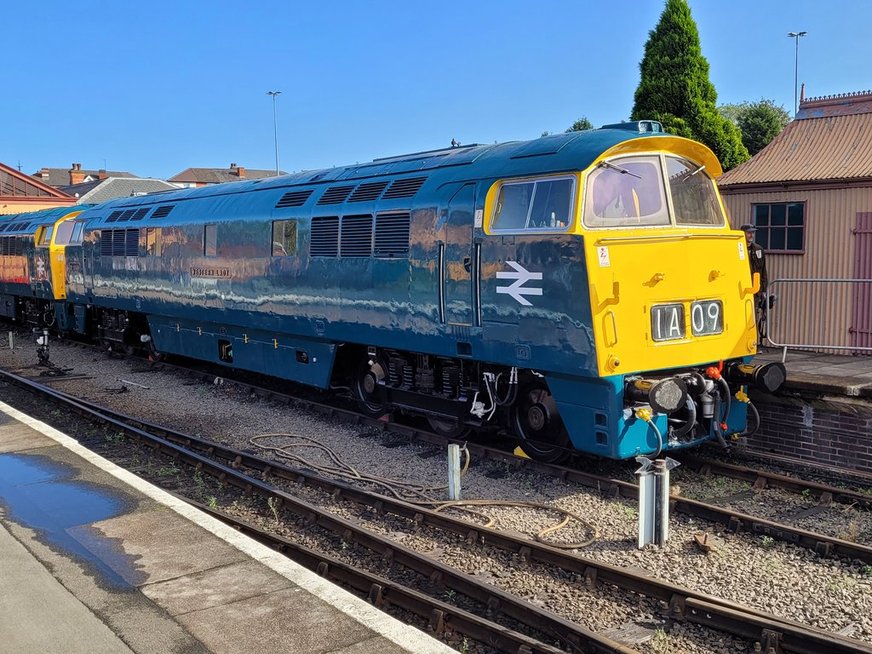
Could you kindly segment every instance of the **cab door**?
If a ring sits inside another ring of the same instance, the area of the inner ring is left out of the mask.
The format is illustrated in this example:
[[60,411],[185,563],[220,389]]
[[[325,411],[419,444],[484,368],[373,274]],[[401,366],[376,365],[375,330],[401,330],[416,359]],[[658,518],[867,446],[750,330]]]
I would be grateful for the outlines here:
[[70,242],[75,225],[75,219],[82,211],[78,211],[65,216],[55,224],[53,233],[49,247],[49,253],[52,289],[55,300],[62,300],[66,298],[66,247]]
[[439,263],[440,283],[442,289],[441,305],[444,322],[451,325],[468,326],[473,325],[473,221],[475,206],[475,183],[469,183],[461,186],[452,196],[442,217],[442,225],[439,231],[440,241],[440,259]]

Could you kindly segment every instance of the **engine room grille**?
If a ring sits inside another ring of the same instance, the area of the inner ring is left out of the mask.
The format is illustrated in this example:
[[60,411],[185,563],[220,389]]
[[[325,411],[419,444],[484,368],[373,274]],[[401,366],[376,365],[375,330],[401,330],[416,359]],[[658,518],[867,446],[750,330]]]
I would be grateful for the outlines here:
[[114,211],[107,219],[107,223],[112,222],[116,222],[123,212],[123,211],[118,210],[120,211]]
[[313,217],[311,224],[310,247],[310,257],[337,257],[338,253],[339,227],[339,220],[338,216],[328,216],[326,217]]
[[135,221],[143,220],[150,210],[150,208],[141,208],[136,211],[129,220]]
[[327,188],[327,189],[318,201],[317,205],[339,204],[345,201],[345,200],[354,188],[353,184],[346,186],[336,186]]
[[410,228],[410,213],[405,212],[401,213],[381,213],[376,215],[374,256],[380,258],[407,258],[409,254]]
[[387,190],[382,199],[396,199],[400,198],[413,197],[424,183],[427,177],[415,177],[395,180]]
[[372,253],[373,220],[371,215],[352,215],[342,217],[341,230],[340,257],[370,257]]
[[123,222],[131,220],[133,216],[136,212],[136,210],[130,209],[131,210],[126,210],[118,217],[117,222]]
[[386,181],[376,182],[364,183],[358,186],[352,194],[348,201],[349,202],[360,202],[377,200],[389,183]]
[[100,245],[100,254],[104,256],[139,256],[139,229],[108,229],[101,232]]
[[279,200],[275,206],[275,208],[297,207],[303,205],[313,192],[313,189],[306,190],[290,191],[284,194]]
[[166,216],[171,212],[175,205],[162,205],[157,208],[152,215],[152,218],[162,218]]

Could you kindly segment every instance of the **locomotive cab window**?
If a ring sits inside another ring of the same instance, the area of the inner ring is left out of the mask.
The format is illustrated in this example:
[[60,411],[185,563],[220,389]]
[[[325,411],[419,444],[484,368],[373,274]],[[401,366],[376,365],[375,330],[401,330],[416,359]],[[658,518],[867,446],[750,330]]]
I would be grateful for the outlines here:
[[37,245],[41,247],[48,247],[50,243],[53,230],[53,226],[48,226],[40,228]]
[[296,255],[297,239],[297,221],[293,220],[273,221],[272,238],[272,257]]
[[76,221],[73,228],[72,234],[70,240],[70,244],[78,244],[82,243],[83,237],[83,233],[84,221]]
[[685,159],[666,155],[666,171],[675,217],[676,224],[683,225],[724,226],[725,219],[714,188],[714,182],[706,172],[704,168]]
[[570,226],[572,215],[573,200],[575,193],[575,179],[571,177],[561,177],[503,183],[500,187],[491,225],[493,232],[548,231],[566,231]]
[[589,227],[656,226],[670,225],[670,217],[666,201],[659,155],[628,157],[600,163],[587,177],[584,216],[584,224]]
[[58,225],[54,238],[55,245],[66,245],[70,243],[73,230],[76,223],[72,220],[66,220]]

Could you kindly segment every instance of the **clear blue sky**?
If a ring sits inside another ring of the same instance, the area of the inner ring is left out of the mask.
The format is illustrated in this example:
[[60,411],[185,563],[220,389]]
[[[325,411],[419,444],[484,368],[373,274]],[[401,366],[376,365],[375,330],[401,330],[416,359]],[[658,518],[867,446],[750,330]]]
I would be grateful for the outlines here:
[[[65,167],[78,161],[87,169],[127,170],[145,177],[168,177],[187,167],[226,167],[232,162],[251,168],[274,168],[272,101],[266,90],[282,90],[277,103],[281,168],[287,171],[327,167],[449,145],[452,137],[464,143],[531,139],[546,131],[561,131],[584,114],[597,126],[629,117],[644,45],[664,6],[663,0],[628,0],[624,2],[550,1],[327,1],[308,3],[279,0],[110,2],[41,0],[3,3],[3,96],[0,108],[0,161],[31,174],[42,166]],[[799,47],[799,76],[810,96],[870,89],[872,2],[839,0],[689,0],[721,104],[769,98],[793,112],[794,42],[786,32],[808,30]]]

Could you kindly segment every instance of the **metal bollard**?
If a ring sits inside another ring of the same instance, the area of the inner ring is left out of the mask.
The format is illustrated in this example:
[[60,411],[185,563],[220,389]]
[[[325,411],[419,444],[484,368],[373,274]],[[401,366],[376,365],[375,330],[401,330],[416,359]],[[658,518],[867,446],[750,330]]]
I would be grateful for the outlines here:
[[640,549],[651,543],[662,545],[667,542],[669,531],[669,506],[670,470],[681,464],[671,458],[652,460],[645,457],[637,457],[636,461],[642,465],[636,472],[639,477],[639,520],[638,545]]
[[448,444],[448,495],[450,500],[455,501],[461,499],[461,485],[460,462],[460,446],[456,444]]

